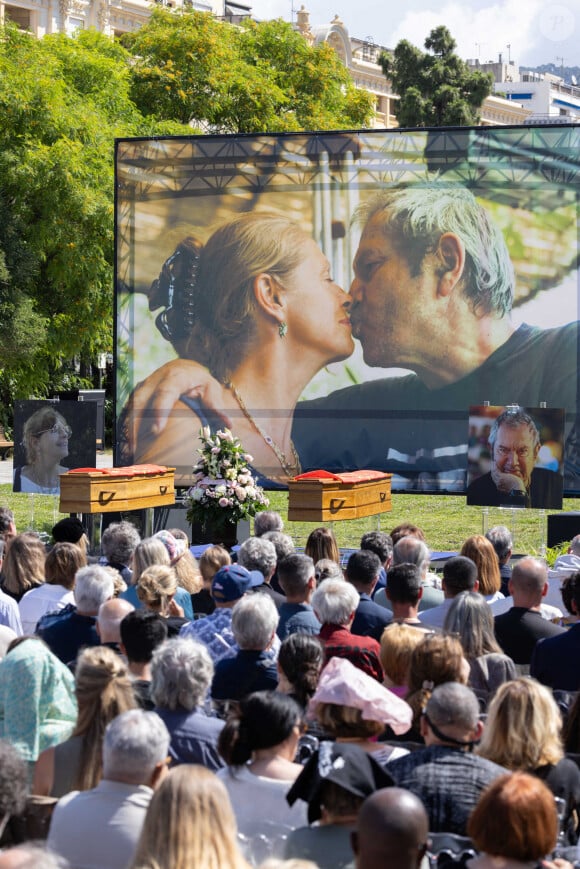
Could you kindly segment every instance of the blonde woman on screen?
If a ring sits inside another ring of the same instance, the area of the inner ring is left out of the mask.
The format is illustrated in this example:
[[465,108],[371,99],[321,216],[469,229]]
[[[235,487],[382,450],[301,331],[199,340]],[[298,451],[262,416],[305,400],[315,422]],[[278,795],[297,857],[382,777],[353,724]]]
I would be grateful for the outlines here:
[[[161,367],[149,377],[143,390],[136,389],[134,430],[125,433],[133,448],[133,461],[171,463],[189,471],[195,456],[195,433],[203,425],[223,428],[224,418],[253,458],[253,468],[271,483],[283,485],[300,471],[299,459],[291,439],[293,412],[302,390],[320,369],[333,362],[348,358],[354,347],[349,316],[350,298],[332,279],[329,262],[315,242],[295,223],[283,216],[248,212],[217,229],[203,247],[190,238],[179,246],[152,287],[151,306],[160,304],[159,295],[166,295],[168,308],[157,318],[158,327],[184,358]],[[175,382],[182,382],[185,370],[200,386],[182,395],[172,408],[163,431],[158,432],[154,414],[163,407],[163,393],[173,396]],[[180,319],[174,315],[178,297],[184,315]],[[167,284],[167,294],[160,293],[161,284]]]
[[67,473],[69,469],[61,464],[62,460],[68,456],[70,439],[72,431],[64,417],[52,407],[47,406],[35,411],[24,424],[23,433],[23,443],[26,455],[26,465],[14,469],[14,491],[41,494],[59,494],[60,490],[59,475]]

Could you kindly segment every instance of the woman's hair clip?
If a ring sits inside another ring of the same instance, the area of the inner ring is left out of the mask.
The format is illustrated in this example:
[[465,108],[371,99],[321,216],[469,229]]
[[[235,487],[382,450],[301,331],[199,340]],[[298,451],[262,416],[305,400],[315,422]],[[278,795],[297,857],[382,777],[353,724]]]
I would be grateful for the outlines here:
[[199,259],[202,246],[194,237],[188,237],[181,242],[173,253],[164,263],[159,276],[151,285],[149,293],[149,309],[154,310],[162,305],[165,309],[156,316],[156,326],[166,340],[173,341],[185,338],[189,335],[195,321],[195,291]]
[[433,691],[433,690],[435,686],[434,682],[430,680],[424,680],[422,684],[422,689],[428,691]]

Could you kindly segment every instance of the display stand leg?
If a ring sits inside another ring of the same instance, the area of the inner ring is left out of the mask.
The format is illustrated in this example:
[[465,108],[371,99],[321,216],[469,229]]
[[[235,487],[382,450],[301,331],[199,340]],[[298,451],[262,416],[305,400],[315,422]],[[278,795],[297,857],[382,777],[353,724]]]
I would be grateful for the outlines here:
[[154,520],[154,511],[152,507],[148,507],[143,510],[144,515],[143,520],[143,533],[141,537],[148,538],[153,536]]
[[30,493],[28,498],[29,510],[28,530],[34,530],[35,526],[35,493]]
[[80,520],[86,532],[89,543],[89,555],[100,555],[100,550],[102,515],[101,513],[73,513],[69,514]]
[[[516,534],[516,524],[517,526],[516,518],[519,512],[521,512],[521,508],[509,507],[500,507],[499,510],[503,512],[508,512],[510,515],[509,529],[511,532],[513,540],[515,546]],[[508,525],[508,522],[505,522],[506,526]]]
[[539,545],[538,549],[539,555],[543,558],[545,558],[547,549],[547,513],[545,509],[541,509],[538,511],[539,529]]
[[487,532],[489,527],[489,507],[482,507],[481,515],[482,521],[482,534],[484,537]]

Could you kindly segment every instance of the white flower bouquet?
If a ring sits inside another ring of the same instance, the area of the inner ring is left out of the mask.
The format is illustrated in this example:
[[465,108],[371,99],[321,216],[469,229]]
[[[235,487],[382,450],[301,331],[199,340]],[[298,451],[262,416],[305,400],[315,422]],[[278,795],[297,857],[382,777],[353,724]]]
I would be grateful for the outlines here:
[[189,503],[187,518],[189,522],[199,522],[203,525],[209,524],[222,525],[226,523],[236,524],[241,520],[247,519],[268,507],[269,502],[262,488],[258,485],[248,465],[253,461],[253,457],[245,452],[240,442],[229,429],[219,430],[213,435],[208,427],[204,427],[200,433],[201,446],[198,450],[200,457],[193,468],[194,484],[188,491],[187,496]]

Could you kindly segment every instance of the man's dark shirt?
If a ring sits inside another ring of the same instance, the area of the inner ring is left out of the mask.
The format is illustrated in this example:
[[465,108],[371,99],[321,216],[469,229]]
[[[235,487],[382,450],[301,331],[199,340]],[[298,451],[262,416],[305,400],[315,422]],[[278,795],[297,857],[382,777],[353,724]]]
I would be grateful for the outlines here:
[[148,680],[136,679],[132,679],[132,686],[136,701],[140,708],[144,709],[146,711],[153,711],[155,705],[151,696],[151,682]]
[[321,628],[321,624],[316,617],[312,608],[308,603],[290,603],[286,602],[281,605],[279,612],[280,616],[277,633],[281,641],[293,633],[300,633],[318,636]]
[[533,652],[529,674],[554,690],[561,690],[575,692],[580,690],[580,623],[575,623],[560,635],[538,641]]
[[211,692],[212,698],[216,700],[238,700],[255,691],[266,690],[275,690],[278,684],[278,676],[276,664],[265,651],[240,650],[234,658],[226,658],[219,661],[215,667],[215,672]]
[[510,596],[508,585],[511,578],[512,572],[511,564],[507,563],[500,566],[500,575],[501,585],[500,590],[502,594],[506,597]]
[[359,604],[356,611],[355,618],[351,626],[351,633],[360,636],[369,636],[380,642],[381,637],[385,627],[392,621],[392,613],[384,607],[374,603],[368,594],[360,594]]
[[42,617],[36,627],[35,633],[48,645],[51,650],[63,663],[68,664],[76,659],[81,648],[100,645],[100,640],[96,630],[96,618],[91,616],[79,615],[73,605],[69,605],[56,613],[50,613]]
[[268,595],[274,603],[278,611],[282,605],[286,600],[285,596],[274,590],[269,583],[264,583],[251,589],[249,593],[262,593]]
[[507,655],[518,665],[529,665],[537,641],[546,637],[554,637],[564,633],[565,629],[543,618],[539,612],[527,608],[514,606],[510,610],[495,617],[494,622],[494,629],[497,640],[503,651]]
[[349,630],[342,626],[327,623],[322,626],[320,637],[325,647],[325,664],[329,661],[331,657],[338,657],[347,658],[354,665],[382,683],[384,676],[380,659],[380,647],[377,641],[370,637],[365,637],[354,635]]
[[429,817],[429,830],[433,832],[446,832],[465,836],[467,821],[481,794],[492,782],[508,770],[486,759],[454,747],[439,745],[433,745],[413,752],[386,764],[386,769],[393,777],[398,787],[407,789],[416,795],[424,805]]
[[190,711],[180,708],[174,710],[156,707],[154,711],[161,717],[169,732],[171,737],[169,753],[172,759],[172,766],[185,763],[202,765],[211,770],[216,771],[224,766],[224,762],[218,753],[217,746],[219,735],[225,723],[217,718],[207,716],[200,708]]
[[512,493],[505,493],[498,490],[492,478],[491,473],[484,474],[472,482],[467,489],[467,504],[471,505],[562,509],[563,483],[563,478],[561,474],[541,468],[534,468],[531,475],[529,493],[516,492]]
[[460,380],[437,389],[430,389],[414,374],[371,381],[339,390],[324,398],[298,403],[294,417],[293,438],[304,470],[323,468],[334,471],[368,468],[415,476],[419,473],[440,474],[454,483],[458,473],[466,474],[467,461],[468,408],[476,400],[502,406],[516,402],[525,407],[538,407],[543,400],[555,407],[564,407],[569,415],[575,414],[577,401],[578,343],[578,323],[574,322],[562,327],[544,330],[523,324],[483,364]]

